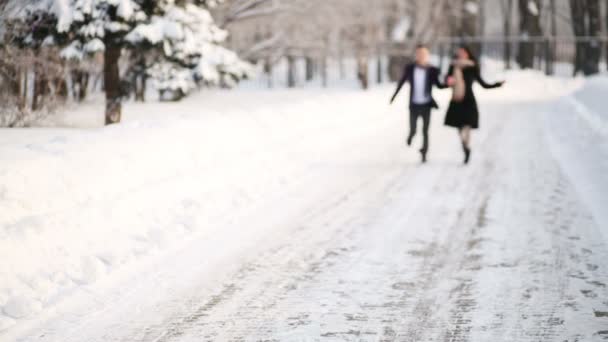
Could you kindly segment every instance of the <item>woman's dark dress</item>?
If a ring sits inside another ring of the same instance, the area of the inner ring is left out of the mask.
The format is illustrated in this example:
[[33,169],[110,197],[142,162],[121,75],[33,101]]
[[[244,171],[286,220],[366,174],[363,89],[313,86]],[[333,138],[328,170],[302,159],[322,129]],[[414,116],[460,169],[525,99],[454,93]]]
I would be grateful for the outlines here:
[[[458,102],[451,100],[445,119],[445,125],[458,128],[469,126],[476,130],[479,126],[479,113],[477,104],[473,89],[473,84],[475,81],[479,82],[482,87],[487,89],[500,87],[501,83],[488,84],[481,77],[479,67],[476,65],[463,67],[462,71],[466,89],[464,99]],[[454,72],[454,66],[451,66],[448,72],[448,76],[452,76]]]

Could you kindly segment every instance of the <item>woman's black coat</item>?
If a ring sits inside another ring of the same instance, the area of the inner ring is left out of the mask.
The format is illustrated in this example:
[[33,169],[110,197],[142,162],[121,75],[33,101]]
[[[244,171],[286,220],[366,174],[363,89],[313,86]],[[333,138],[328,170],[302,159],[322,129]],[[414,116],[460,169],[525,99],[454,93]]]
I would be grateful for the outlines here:
[[[501,82],[491,84],[484,81],[481,76],[479,67],[476,65],[472,66],[467,66],[462,69],[466,89],[464,99],[457,102],[453,100],[450,103],[445,119],[445,125],[458,128],[469,126],[475,129],[479,127],[479,113],[476,99],[473,90],[473,84],[476,80],[482,87],[487,89],[500,87],[503,83]],[[453,76],[454,72],[454,66],[451,66],[448,72],[448,77]]]

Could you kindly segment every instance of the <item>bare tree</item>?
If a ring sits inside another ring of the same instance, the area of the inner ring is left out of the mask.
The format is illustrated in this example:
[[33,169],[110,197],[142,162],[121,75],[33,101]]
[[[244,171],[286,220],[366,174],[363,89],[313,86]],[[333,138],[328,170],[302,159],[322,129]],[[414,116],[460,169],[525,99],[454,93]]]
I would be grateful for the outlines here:
[[[481,20],[482,16],[481,9],[481,4],[480,0],[469,0],[461,2],[461,23],[459,36],[466,38],[471,38],[479,36],[481,33]],[[479,56],[481,52],[481,45],[475,41],[470,47],[472,51],[475,55]]]
[[534,39],[542,36],[542,31],[540,23],[541,1],[539,0],[519,0],[520,31],[520,35],[523,40],[519,44],[519,50],[517,60],[521,68],[533,68],[534,66],[535,57],[537,54],[538,44]]
[[601,44],[598,38],[601,34],[602,29],[601,24],[601,14],[599,0],[587,0],[587,5],[586,7],[588,19],[587,24],[587,34],[590,39],[587,45],[587,57],[584,70],[585,75],[590,75],[599,73],[599,64],[601,56]]
[[550,22],[551,41],[550,39],[546,46],[546,75],[554,75],[555,71],[554,63],[556,59],[556,44],[555,40],[557,36],[557,9],[555,0],[549,0]]
[[218,13],[222,13],[222,17],[219,21],[224,27],[232,23],[245,20],[266,16],[272,15],[276,13],[280,10],[280,3],[272,0],[229,0],[224,3],[224,8]]
[[571,0],[570,3],[572,15],[572,22],[574,33],[579,39],[576,45],[576,52],[574,64],[574,73],[582,72],[586,75],[591,75],[599,72],[599,62],[601,54],[601,46],[597,37],[601,34],[600,11],[599,0]]
[[512,18],[513,0],[500,0],[501,9],[503,16],[503,35],[504,39],[503,56],[504,61],[506,69],[511,69],[512,51],[512,46],[510,41],[512,24]]

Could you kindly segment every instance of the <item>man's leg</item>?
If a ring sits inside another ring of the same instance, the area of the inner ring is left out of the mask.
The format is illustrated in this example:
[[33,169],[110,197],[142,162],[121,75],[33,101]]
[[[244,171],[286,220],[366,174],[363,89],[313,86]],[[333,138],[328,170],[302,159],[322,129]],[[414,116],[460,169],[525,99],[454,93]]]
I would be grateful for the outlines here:
[[419,109],[415,107],[411,107],[410,110],[410,129],[409,134],[407,140],[407,145],[410,146],[415,135],[417,130],[417,126],[418,114]]
[[429,148],[429,129],[430,125],[431,109],[430,107],[426,108],[421,109],[420,115],[422,116],[423,122],[423,145],[421,151],[426,154]]

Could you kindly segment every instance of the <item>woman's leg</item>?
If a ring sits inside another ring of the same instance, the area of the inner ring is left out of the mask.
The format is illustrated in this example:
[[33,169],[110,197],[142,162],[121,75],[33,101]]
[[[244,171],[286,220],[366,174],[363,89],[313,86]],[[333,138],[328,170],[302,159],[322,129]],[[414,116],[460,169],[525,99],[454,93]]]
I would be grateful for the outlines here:
[[471,127],[469,126],[464,126],[460,128],[459,132],[464,152],[465,156],[464,163],[468,164],[470,157],[471,151],[470,147]]
[[469,126],[463,126],[460,130],[460,134],[462,143],[464,148],[466,149],[470,149],[471,128],[470,126]]

